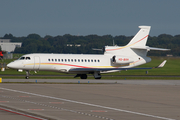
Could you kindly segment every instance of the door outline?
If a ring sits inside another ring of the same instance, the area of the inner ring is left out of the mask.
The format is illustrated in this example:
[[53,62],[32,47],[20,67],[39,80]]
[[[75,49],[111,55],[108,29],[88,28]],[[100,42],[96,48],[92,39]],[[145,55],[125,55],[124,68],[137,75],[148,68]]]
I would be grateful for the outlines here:
[[40,57],[38,56],[34,56],[34,70],[39,70],[40,66]]

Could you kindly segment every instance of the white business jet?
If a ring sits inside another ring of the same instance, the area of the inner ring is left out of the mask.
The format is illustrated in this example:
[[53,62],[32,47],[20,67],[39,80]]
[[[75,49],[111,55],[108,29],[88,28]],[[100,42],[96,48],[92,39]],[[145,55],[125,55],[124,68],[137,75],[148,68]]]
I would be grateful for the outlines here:
[[[148,40],[149,32],[151,27],[149,26],[139,26],[140,30],[139,31],[126,46],[105,46],[104,49],[104,53],[103,55],[95,54],[97,55],[91,54],[46,54],[42,53],[36,54],[27,54],[12,62],[7,65],[9,68],[16,69],[20,71],[26,70],[26,79],[28,79],[30,74],[29,71],[50,71],[66,73],[69,73],[78,74],[74,77],[79,77],[82,79],[87,79],[87,74],[93,74],[95,79],[101,79],[101,73],[106,73],[115,72],[123,70],[142,69],[153,69],[151,68],[134,68],[134,67],[147,63],[151,61],[151,58],[150,58],[146,56],[148,51],[153,50],[157,50],[166,51],[170,49],[167,49],[157,48],[146,46],[147,38]],[[159,68],[164,66],[166,62],[166,60],[165,59],[159,66],[154,68]]]

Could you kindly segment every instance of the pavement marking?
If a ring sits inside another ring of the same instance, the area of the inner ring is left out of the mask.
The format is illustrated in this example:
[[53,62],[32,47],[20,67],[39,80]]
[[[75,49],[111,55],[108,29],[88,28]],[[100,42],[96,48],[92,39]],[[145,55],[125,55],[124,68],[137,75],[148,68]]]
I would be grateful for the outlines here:
[[108,112],[105,110],[91,110],[91,112]]
[[10,101],[8,101],[0,101],[0,103],[6,103]]
[[[89,115],[91,117],[95,117],[95,115],[86,113],[80,112],[73,110],[66,109],[53,106],[40,103],[33,102],[21,99],[7,96],[0,95],[2,97],[16,100],[24,102],[38,105],[43,106],[49,107],[55,109],[66,111],[67,111],[79,114],[88,116]],[[26,110],[33,111],[42,111],[46,109],[28,109]],[[99,118],[109,120],[115,120],[113,119],[112,119],[105,117],[98,116]]]
[[47,120],[42,118],[41,118],[33,116],[34,115],[30,115],[19,112],[15,111],[9,109],[3,108],[0,107],[0,111],[1,110],[12,113],[20,115],[31,118],[38,120]]
[[64,104],[64,102],[50,102],[48,103],[55,104]]
[[31,97],[29,96],[18,96],[21,97]]
[[85,105],[90,106],[101,108],[112,110],[122,112],[133,114],[143,116],[155,118],[165,120],[175,120],[175,119],[164,117],[154,115],[143,113],[131,111],[122,109],[115,108],[104,106],[94,104],[82,102],[71,100],[66,99],[62,98],[59,98],[50,96],[44,95],[33,93],[22,91],[10,89],[6,88],[0,87],[0,89],[14,92],[23,93],[25,94],[37,96],[47,98],[59,100],[73,103]]
[[45,109],[29,109],[27,110],[36,111],[43,111]]

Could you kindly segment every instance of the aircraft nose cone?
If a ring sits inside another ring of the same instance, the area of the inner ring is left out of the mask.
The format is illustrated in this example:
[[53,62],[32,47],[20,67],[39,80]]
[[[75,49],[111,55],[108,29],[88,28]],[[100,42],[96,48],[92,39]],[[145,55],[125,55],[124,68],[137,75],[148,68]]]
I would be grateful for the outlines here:
[[6,67],[10,68],[14,68],[16,66],[12,63],[10,63],[6,65],[8,66]]
[[12,63],[10,63],[6,65],[8,66],[6,67],[10,68],[12,66],[10,64]]

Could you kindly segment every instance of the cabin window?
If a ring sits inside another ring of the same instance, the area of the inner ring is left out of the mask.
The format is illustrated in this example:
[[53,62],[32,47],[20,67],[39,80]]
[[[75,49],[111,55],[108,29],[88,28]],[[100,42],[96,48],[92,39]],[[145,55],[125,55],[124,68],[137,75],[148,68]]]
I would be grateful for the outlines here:
[[96,60],[93,61],[96,62]]
[[89,62],[90,62],[89,58],[88,61]]
[[83,62],[83,58],[81,61]]
[[73,60],[76,62],[76,59]]
[[63,62],[63,59],[60,60]]
[[65,63],[67,61],[65,58]]
[[78,62],[80,62],[80,59],[78,59]]
[[73,62],[73,59],[71,59],[71,62]]
[[60,62],[60,59],[58,59],[58,62]]
[[54,60],[57,62],[57,59]]
[[51,60],[54,61],[54,59]]
[[100,62],[100,60],[97,61]]
[[50,61],[50,59],[47,60]]
[[93,62],[93,60],[90,61]]
[[68,59],[68,62],[70,62],[70,59]]
[[86,62],[87,62],[86,58],[85,61]]

